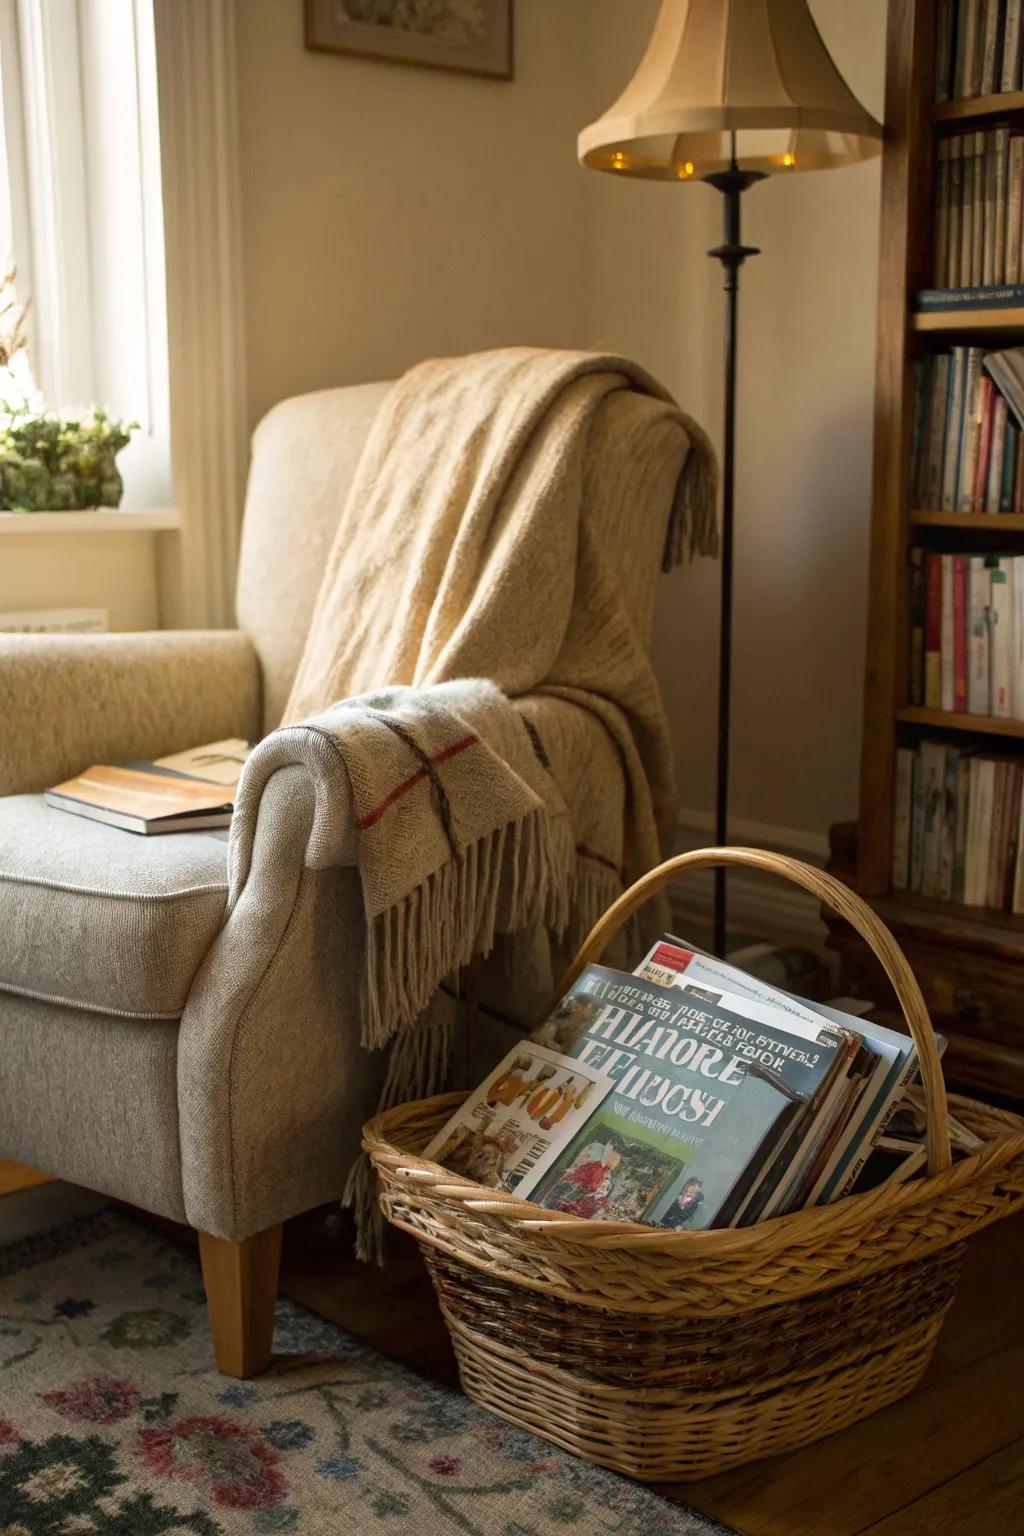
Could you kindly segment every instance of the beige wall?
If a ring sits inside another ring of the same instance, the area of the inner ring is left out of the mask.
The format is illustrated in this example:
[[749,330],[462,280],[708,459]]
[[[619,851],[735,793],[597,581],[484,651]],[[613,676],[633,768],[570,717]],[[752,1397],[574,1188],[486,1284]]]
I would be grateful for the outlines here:
[[[771,180],[746,197],[744,238],[763,249],[742,273],[733,739],[736,834],[763,838],[776,829],[788,842],[821,848],[829,822],[856,815],[867,574],[880,166],[868,165]],[[719,238],[720,206],[712,189],[642,184],[588,173],[589,344],[618,348],[646,363],[719,437],[722,297],[719,269],[703,252]],[[713,803],[718,573],[704,564],[663,582],[657,616],[657,660],[676,736],[682,807],[708,811]],[[883,106],[885,0],[810,0],[823,35],[851,86],[877,115]],[[589,115],[596,115],[628,77],[645,44],[656,8],[655,0],[594,0]]]
[[6,534],[0,538],[0,612],[57,608],[106,608],[110,630],[138,630],[158,627],[158,611],[155,572],[155,533],[88,532],[84,533]]
[[423,357],[513,343],[579,345],[584,331],[584,186],[575,161],[583,45],[590,0],[518,0],[516,20],[517,80],[502,83],[303,51],[299,0],[245,0],[238,13],[249,394],[253,422],[278,398],[304,389],[390,377]]
[[[657,0],[517,0],[517,80],[509,86],[304,52],[297,0],[243,0],[239,42],[249,397],[252,422],[282,395],[332,384],[391,376],[422,356],[514,342],[610,347],[637,357],[718,435],[721,406],[721,282],[705,250],[718,239],[720,208],[712,190],[628,183],[582,171],[575,162],[575,133],[622,88],[648,37]],[[866,584],[879,176],[876,164],[771,182],[748,195],[745,234],[765,251],[744,270],[734,714],[736,832],[820,849],[829,822],[855,813]],[[675,733],[684,810],[711,811],[717,638],[717,569],[703,563],[663,581],[657,619],[657,659]],[[871,109],[881,112],[885,0],[811,0],[824,35],[850,82]]]

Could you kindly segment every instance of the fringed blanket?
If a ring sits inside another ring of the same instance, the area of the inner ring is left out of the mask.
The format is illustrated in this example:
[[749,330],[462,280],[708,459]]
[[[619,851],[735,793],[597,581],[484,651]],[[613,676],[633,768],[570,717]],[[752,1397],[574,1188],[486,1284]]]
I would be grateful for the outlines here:
[[[472,955],[487,953],[497,932],[585,930],[619,889],[659,858],[659,827],[675,810],[669,737],[644,635],[625,595],[630,521],[652,518],[652,481],[670,465],[678,486],[665,537],[664,565],[716,549],[714,462],[706,437],[648,374],[621,358],[581,353],[512,349],[422,364],[394,385],[375,420],[338,527],[284,722],[309,721],[329,738],[351,786],[367,927],[362,1038],[376,1046],[408,1030],[396,1053],[409,1070],[391,1074],[390,1096],[432,1091],[425,1064],[439,1053],[415,1049],[413,1023],[444,977]],[[236,818],[236,840],[244,847],[248,791],[278,749],[265,742],[250,761]],[[608,421],[629,418],[630,454],[611,452]],[[637,405],[613,419],[605,407],[625,394]]]

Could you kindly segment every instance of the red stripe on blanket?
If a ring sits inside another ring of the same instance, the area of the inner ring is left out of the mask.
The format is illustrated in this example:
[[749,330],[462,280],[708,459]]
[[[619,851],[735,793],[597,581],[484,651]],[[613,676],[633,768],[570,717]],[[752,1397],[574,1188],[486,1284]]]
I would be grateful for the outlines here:
[[[357,825],[359,830],[364,830],[377,822],[395,802],[405,795],[428,775],[428,768],[422,767],[397,786],[379,805],[358,821]],[[470,734],[431,757],[431,764],[444,763],[479,741],[475,734]]]
[[611,860],[581,843],[577,843],[575,850],[578,855],[602,864],[616,875],[620,880],[624,881],[624,871]]

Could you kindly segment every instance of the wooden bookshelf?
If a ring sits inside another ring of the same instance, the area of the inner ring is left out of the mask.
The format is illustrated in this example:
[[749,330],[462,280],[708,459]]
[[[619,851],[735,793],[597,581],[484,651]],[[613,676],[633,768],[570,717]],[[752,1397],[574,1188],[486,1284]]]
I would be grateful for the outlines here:
[[896,712],[897,721],[902,724],[921,726],[945,731],[950,730],[985,735],[1024,739],[1024,721],[948,712],[910,705],[899,708]]
[[913,312],[910,317],[910,325],[913,331],[927,333],[959,333],[968,332],[987,336],[998,335],[1015,336],[1024,331],[1024,307],[1004,307],[988,309],[968,309],[945,311]]
[[[981,516],[910,507],[912,363],[924,351],[952,344],[1019,342],[1024,333],[1024,308],[917,313],[916,294],[931,284],[932,178],[938,137],[957,128],[1017,119],[1024,127],[1024,92],[934,105],[935,0],[889,0],[886,80],[886,139],[883,158],[869,602],[859,814],[857,826],[832,828],[832,869],[855,883],[903,944],[939,1028],[948,1038],[947,1078],[954,1083],[1016,1102],[1024,1101],[1024,918],[922,898],[890,889],[896,749],[917,744],[928,733],[965,745],[1024,755],[1024,722],[947,713],[913,706],[909,700],[908,552],[912,544],[965,553],[1020,545],[1024,516]],[[830,920],[830,944],[842,955],[850,987],[883,1003],[886,984],[856,934],[844,924]]]
[[910,525],[918,527],[948,529],[967,534],[981,533],[989,543],[994,539],[998,542],[1004,535],[1024,533],[1024,514],[980,514],[921,509],[912,509],[909,514]]
[[954,124],[959,128],[979,124],[991,125],[996,122],[1010,120],[1024,116],[1024,90],[989,95],[970,99],[932,104],[930,111],[931,121],[937,125]]

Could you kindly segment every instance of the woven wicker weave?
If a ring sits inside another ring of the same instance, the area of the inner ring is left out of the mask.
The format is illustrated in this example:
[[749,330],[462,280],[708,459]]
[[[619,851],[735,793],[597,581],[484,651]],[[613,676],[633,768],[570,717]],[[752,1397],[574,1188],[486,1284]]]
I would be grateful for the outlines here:
[[416,1156],[463,1098],[451,1094],[390,1110],[365,1126],[363,1142],[379,1174],[382,1207],[388,1219],[420,1240],[455,1348],[464,1389],[477,1403],[590,1460],[650,1481],[694,1478],[802,1445],[864,1417],[912,1389],[926,1367],[956,1285],[964,1238],[1024,1204],[1024,1119],[954,1096],[953,1112],[985,1142],[981,1152],[949,1166],[946,1095],[931,1025],[918,987],[891,934],[855,894],[822,872],[782,856],[746,849],[712,849],[671,859],[627,891],[592,931],[558,990],[559,998],[644,900],[681,871],[737,863],[784,875],[835,908],[871,945],[893,983],[920,1055],[929,1119],[928,1176],[740,1229],[689,1233],[564,1216],[458,1177]]

